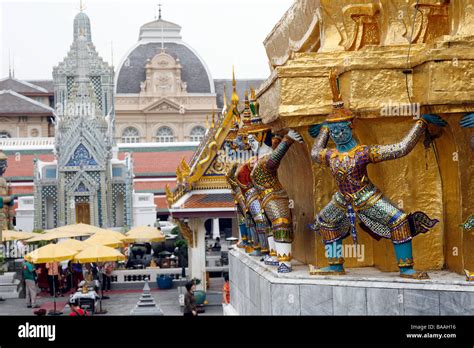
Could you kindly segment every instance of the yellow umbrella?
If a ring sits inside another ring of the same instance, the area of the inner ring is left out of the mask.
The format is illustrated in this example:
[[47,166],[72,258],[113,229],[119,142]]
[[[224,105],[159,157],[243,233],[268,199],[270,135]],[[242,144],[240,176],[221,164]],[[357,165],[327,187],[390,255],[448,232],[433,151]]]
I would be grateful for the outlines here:
[[132,229],[126,233],[126,237],[123,241],[129,242],[144,241],[153,242],[157,242],[164,241],[165,237],[163,233],[158,229],[153,227],[147,226],[140,226]]
[[96,232],[94,235],[99,235],[112,236],[120,240],[124,239],[126,237],[123,233],[116,231],[106,229],[108,230],[104,230]]
[[123,246],[123,241],[115,237],[116,236],[97,233],[92,236],[85,241],[86,243],[90,244],[107,246],[110,247],[115,248]]
[[25,260],[37,264],[41,263],[56,262],[62,262],[60,261],[70,260],[77,254],[77,250],[72,250],[60,244],[49,244],[40,248],[36,249],[25,256]]
[[68,239],[64,240],[57,243],[62,246],[72,250],[81,251],[86,248],[90,246],[90,244],[86,243],[86,242],[73,239]]
[[54,229],[53,230],[57,231],[74,232],[78,233],[76,232],[84,233],[84,235],[91,235],[100,231],[106,231],[106,230],[99,227],[87,224],[81,223],[77,223],[79,224],[74,224],[62,226]]
[[92,245],[79,252],[74,258],[74,262],[81,263],[88,263],[92,262],[93,263],[113,261],[120,261],[125,260],[125,256],[118,251],[110,247],[102,245]]
[[90,235],[89,233],[81,232],[77,232],[61,230],[57,230],[53,229],[46,233],[42,234],[39,235],[39,236],[28,239],[27,242],[49,241],[56,239],[65,238],[70,238]]
[[[116,261],[122,261],[126,259],[126,257],[118,251],[110,247],[102,245],[93,245],[78,253],[74,258],[74,262],[79,263],[94,263]],[[100,298],[100,311],[95,313],[102,314],[107,312],[102,310],[103,289],[102,290],[102,295]]]
[[38,233],[26,232],[17,231],[11,230],[3,230],[1,236],[2,234],[2,242],[8,241],[19,240],[23,240],[35,237],[39,235]]
[[[77,254],[77,250],[72,250],[65,247],[60,244],[48,244],[48,245],[41,247],[26,255],[24,259],[30,262],[35,264],[52,262],[59,262],[63,261],[70,260]],[[54,285],[56,281],[53,281],[53,296],[54,310],[49,314],[61,314],[61,312],[58,312],[56,308],[56,290]]]

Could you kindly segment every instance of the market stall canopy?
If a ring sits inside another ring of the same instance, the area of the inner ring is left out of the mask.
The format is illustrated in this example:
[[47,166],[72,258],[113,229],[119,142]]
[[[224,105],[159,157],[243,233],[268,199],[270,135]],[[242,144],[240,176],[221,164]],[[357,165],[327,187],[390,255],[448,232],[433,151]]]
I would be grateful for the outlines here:
[[25,260],[37,264],[41,263],[54,262],[59,262],[63,261],[70,260],[77,254],[77,250],[72,250],[60,244],[49,244],[33,251],[25,256]]
[[73,239],[68,239],[58,242],[58,244],[72,250],[81,251],[86,248],[90,246],[92,246],[91,245],[83,241],[81,241]]
[[122,261],[126,259],[125,256],[115,249],[102,245],[93,245],[78,253],[74,258],[74,262],[80,263],[99,262],[118,261]]
[[112,235],[108,234],[96,233],[85,241],[86,243],[96,245],[101,245],[110,247],[115,248],[123,246],[123,244],[122,240]]
[[3,230],[2,233],[2,242],[18,240],[24,240],[35,237],[39,235],[38,233],[26,232],[17,231],[11,230]]
[[127,232],[124,241],[129,242],[136,242],[140,241],[153,242],[158,242],[165,241],[165,237],[163,233],[158,229],[153,227],[147,226],[140,226],[134,228]]

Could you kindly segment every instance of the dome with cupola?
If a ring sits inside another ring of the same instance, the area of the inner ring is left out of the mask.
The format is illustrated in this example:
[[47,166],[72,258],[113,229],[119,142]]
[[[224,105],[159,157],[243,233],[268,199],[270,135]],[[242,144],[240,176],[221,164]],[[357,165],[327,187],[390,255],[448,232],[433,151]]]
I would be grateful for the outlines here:
[[138,94],[141,90],[141,83],[146,80],[146,66],[157,55],[164,52],[172,57],[178,62],[181,67],[181,79],[186,85],[186,93],[214,93],[214,83],[210,71],[203,60],[194,49],[182,40],[181,33],[181,27],[177,24],[162,19],[161,16],[157,19],[140,26],[139,37],[139,41],[131,48],[118,67],[117,71],[116,90],[117,94]]

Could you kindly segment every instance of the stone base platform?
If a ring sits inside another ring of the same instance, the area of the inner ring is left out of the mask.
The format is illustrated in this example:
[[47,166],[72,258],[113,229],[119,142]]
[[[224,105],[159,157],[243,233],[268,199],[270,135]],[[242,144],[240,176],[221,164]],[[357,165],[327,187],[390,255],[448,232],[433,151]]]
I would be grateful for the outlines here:
[[20,280],[19,280],[15,278],[16,274],[15,272],[5,272],[4,274],[0,275],[0,298],[5,299],[19,298],[19,294],[18,287],[19,289]]
[[386,273],[370,267],[348,269],[345,276],[310,276],[308,266],[293,260],[293,272],[286,274],[278,274],[275,267],[264,265],[258,257],[252,257],[239,249],[229,252],[230,283],[231,289],[231,306],[240,315],[474,315],[474,283],[467,282],[464,276],[446,271],[436,271],[428,272],[431,278],[427,280],[416,280],[400,278],[397,273]]

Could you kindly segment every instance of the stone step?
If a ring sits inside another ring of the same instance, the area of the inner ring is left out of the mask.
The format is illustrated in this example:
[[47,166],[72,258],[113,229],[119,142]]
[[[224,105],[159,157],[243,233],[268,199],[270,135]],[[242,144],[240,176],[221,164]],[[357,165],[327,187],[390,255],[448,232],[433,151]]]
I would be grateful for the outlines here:
[[[14,299],[19,298],[19,292],[15,291],[11,292],[0,292],[0,298],[5,299]],[[1,307],[1,303],[0,305]]]
[[0,287],[0,293],[4,294],[4,293],[16,291],[18,290],[18,286],[16,285],[11,285],[7,286],[4,286]]
[[0,275],[0,284],[4,284],[13,283],[13,281],[15,278],[16,273],[14,272],[6,272],[2,275]]

